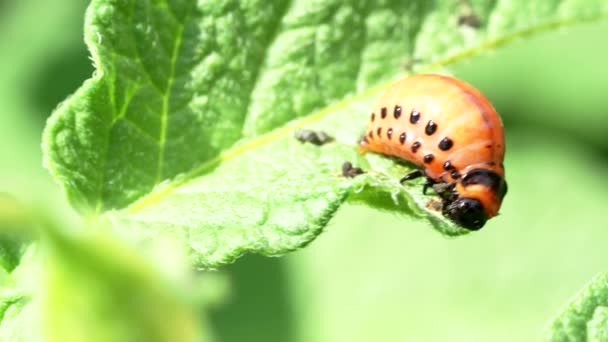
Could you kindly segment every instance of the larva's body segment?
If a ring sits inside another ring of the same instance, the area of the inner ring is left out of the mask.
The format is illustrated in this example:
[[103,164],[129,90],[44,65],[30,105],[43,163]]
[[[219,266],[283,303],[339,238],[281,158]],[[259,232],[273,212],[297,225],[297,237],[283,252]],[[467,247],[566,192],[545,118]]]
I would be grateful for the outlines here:
[[[429,179],[436,183],[453,183],[457,197],[473,197],[481,203],[488,219],[497,214],[506,189],[503,161],[505,148],[503,127],[500,117],[489,101],[476,89],[464,82],[450,77],[435,75],[418,75],[397,81],[383,93],[372,108],[368,126],[360,144],[361,150],[380,153],[409,161],[421,167]],[[483,183],[476,175],[477,183],[463,185],[462,179],[473,170],[485,170],[492,174],[491,179],[499,179],[505,184],[490,184],[475,186]]]

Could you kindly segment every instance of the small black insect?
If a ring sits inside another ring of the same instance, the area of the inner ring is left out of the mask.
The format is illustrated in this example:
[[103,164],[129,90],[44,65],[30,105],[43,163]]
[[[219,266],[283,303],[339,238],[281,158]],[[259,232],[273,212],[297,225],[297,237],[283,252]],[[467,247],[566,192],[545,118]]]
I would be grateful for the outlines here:
[[354,167],[351,162],[347,161],[343,163],[342,168],[342,173],[343,177],[352,178],[358,175],[360,175],[364,173],[362,169],[358,167]]
[[304,143],[307,142],[319,146],[326,144],[334,140],[335,139],[322,131],[317,131],[306,129],[299,129],[294,132],[294,137],[299,141]]
[[482,20],[475,12],[475,10],[470,0],[458,0],[458,8],[457,13],[459,13],[457,24],[460,26],[468,26],[472,28],[477,29],[482,26]]
[[470,14],[464,14],[459,16],[458,19],[458,25],[461,26],[468,26],[476,29],[481,27],[482,23],[480,18],[476,15],[472,13]]

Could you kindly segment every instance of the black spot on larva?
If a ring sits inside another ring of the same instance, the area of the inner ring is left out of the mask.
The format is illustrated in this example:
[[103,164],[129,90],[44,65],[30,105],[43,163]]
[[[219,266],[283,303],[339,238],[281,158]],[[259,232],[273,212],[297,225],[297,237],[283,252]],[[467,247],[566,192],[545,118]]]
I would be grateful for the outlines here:
[[434,159],[434,155],[432,154],[429,154],[425,155],[423,159],[424,163],[431,163]]
[[454,167],[450,161],[446,161],[443,165],[443,168],[447,171],[454,170]]
[[372,113],[371,116],[371,121],[373,122],[375,119],[375,113]]
[[374,140],[373,139],[373,132],[370,130],[368,133],[369,140],[370,139]]
[[421,147],[421,143],[417,141],[413,143],[411,147],[411,151],[414,153],[416,153],[419,148]]
[[450,174],[453,179],[457,179],[460,178],[460,173],[456,171],[452,171],[451,174]]
[[404,132],[400,134],[399,140],[401,144],[405,144],[404,143],[406,140],[406,133]]
[[438,146],[440,150],[445,151],[449,150],[453,145],[453,141],[450,138],[446,137],[439,142]]
[[368,138],[368,137],[364,135],[365,136],[362,136],[359,143],[367,143],[365,144],[369,143]]
[[398,105],[394,107],[394,118],[397,119],[401,116],[402,112],[402,108]]
[[386,107],[382,107],[381,110],[381,118],[384,119],[387,115],[387,109]]
[[431,120],[429,120],[425,128],[425,133],[428,135],[432,135],[437,129],[437,124]]
[[387,131],[387,136],[389,140],[392,138],[393,130],[394,129],[390,128]]
[[491,162],[486,162],[486,165],[491,166],[496,166],[496,163],[493,161],[489,161]]
[[420,112],[416,111],[417,110],[412,110],[410,114],[410,121],[412,124],[416,124],[420,119]]
[[378,127],[377,130],[377,136],[380,137],[381,137],[382,128],[380,127]]
[[485,148],[490,149],[492,148],[492,145],[486,145]]

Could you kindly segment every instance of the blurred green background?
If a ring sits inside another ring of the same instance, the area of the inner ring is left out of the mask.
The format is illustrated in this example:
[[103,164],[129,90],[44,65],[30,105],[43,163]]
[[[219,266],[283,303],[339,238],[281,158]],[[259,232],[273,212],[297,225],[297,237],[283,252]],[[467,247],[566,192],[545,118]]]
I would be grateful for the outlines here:
[[[608,203],[608,133],[608,47],[605,43],[608,22],[577,26],[523,40],[453,67],[455,74],[483,90],[503,116],[507,134],[507,178],[510,188],[500,215],[478,233],[455,239],[443,238],[427,225],[358,206],[346,205],[319,238],[306,248],[282,258],[267,258],[249,255],[219,271],[228,274],[231,288],[224,304],[213,310],[212,327],[219,341],[353,341],[388,340],[512,341],[537,339],[545,325],[576,292],[598,271],[608,271],[608,222],[602,210]],[[15,1],[0,1],[0,119],[0,190],[46,207],[65,216],[74,216],[48,173],[41,166],[40,137],[45,121],[52,110],[94,72],[82,39],[83,14],[87,3],[75,0]]]

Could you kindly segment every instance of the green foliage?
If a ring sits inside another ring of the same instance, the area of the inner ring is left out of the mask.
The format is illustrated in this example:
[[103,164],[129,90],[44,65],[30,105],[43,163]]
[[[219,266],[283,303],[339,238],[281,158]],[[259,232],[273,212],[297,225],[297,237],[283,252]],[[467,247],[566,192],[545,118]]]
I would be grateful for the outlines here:
[[26,245],[24,241],[19,237],[11,234],[7,235],[3,234],[0,237],[0,265],[4,270],[9,272],[13,270],[19,264],[21,256],[24,252]]
[[[75,238],[48,231],[55,236],[50,239],[53,243],[49,246],[52,250],[45,264],[46,274],[44,290],[41,296],[44,300],[42,311],[45,335],[49,341],[201,341],[199,317],[195,308],[198,303],[186,294],[194,292],[150,265],[150,261],[141,257],[140,253],[129,246],[103,236],[92,236],[81,238]],[[163,258],[176,260],[170,249],[164,248]],[[164,266],[179,270],[179,265],[169,263]]]
[[16,199],[9,195],[0,193],[0,267],[2,271],[7,274],[12,273],[20,263],[22,257],[26,251],[30,241],[25,237],[29,236],[31,223],[28,218],[28,213]]
[[[513,2],[493,6],[445,1],[435,3],[398,1],[375,3],[328,1],[315,3],[253,2],[197,3],[193,1],[94,1],[88,8],[85,30],[86,39],[98,72],[53,114],[45,132],[44,147],[46,164],[65,189],[74,206],[86,212],[128,208],[110,213],[110,220],[150,236],[167,231],[185,241],[201,265],[212,266],[231,261],[246,250],[273,256],[303,246],[316,236],[350,193],[364,191],[358,199],[375,198],[383,191],[396,200],[380,202],[392,210],[409,212],[429,219],[443,233],[454,235],[465,233],[428,209],[417,188],[402,188],[386,166],[376,168],[367,157],[357,156],[356,145],[370,101],[379,90],[369,86],[398,75],[406,59],[421,60],[423,65],[443,65],[532,32],[573,22],[596,19],[607,10],[602,0],[573,7],[571,1],[546,1],[539,6],[530,4],[525,16],[512,10],[525,4]],[[320,149],[294,142],[290,132],[304,125],[321,129],[337,137],[336,142]],[[352,181],[339,177],[340,165],[347,160],[374,172]],[[482,25],[479,29],[459,24],[459,16],[477,12]],[[348,94],[366,89],[362,95],[328,106]]]
[[595,310],[592,319],[588,322],[587,327],[587,341],[608,341],[608,307],[604,306],[598,306]]
[[[9,273],[4,273],[0,295],[0,311],[2,322],[0,329],[1,340],[20,341],[174,341],[201,341],[210,339],[204,320],[203,303],[195,294],[202,293],[200,289],[194,290],[192,286],[206,286],[191,277],[187,261],[181,257],[178,249],[168,241],[157,241],[156,245],[136,248],[106,234],[94,233],[75,234],[65,232],[69,229],[60,228],[51,220],[38,216],[37,220],[30,220],[21,223],[21,227],[39,228],[41,237],[39,245],[31,245],[16,269]],[[212,300],[214,296],[206,295]]]
[[592,279],[590,283],[586,285],[566,307],[554,320],[548,329],[545,338],[548,341],[608,341],[608,274],[604,273],[600,273]]
[[42,334],[38,303],[38,299],[34,295],[39,277],[39,265],[34,258],[35,246],[30,246],[25,254],[19,261],[19,265],[9,273],[3,270],[0,283],[1,285],[0,298],[0,316],[1,320],[0,329],[0,340],[5,341],[40,341]]
[[[602,177],[608,165],[585,145],[578,145],[571,140],[559,141],[564,136],[544,135],[539,127],[531,130],[509,121],[508,151],[506,163],[512,193],[507,196],[500,215],[479,233],[455,239],[445,239],[430,232],[427,224],[377,212],[361,205],[346,204],[332,221],[327,231],[305,249],[279,259],[287,275],[283,283],[293,294],[295,316],[290,323],[296,326],[295,332],[304,335],[301,341],[371,341],[381,336],[384,341],[443,341],[456,339],[501,342],[539,340],[544,328],[573,294],[599,270],[608,269],[605,245],[608,234],[602,213],[608,200],[608,186]],[[542,42],[580,39],[590,30],[581,28],[574,34],[543,37]],[[277,286],[254,275],[239,278],[240,282],[263,288]],[[255,267],[248,256],[238,261],[233,267]],[[493,83],[494,74],[488,73],[478,83]],[[253,313],[244,319],[265,323]],[[242,306],[234,306],[232,314],[241,313]],[[531,55],[519,54],[518,59],[524,62]],[[247,298],[248,291],[243,290],[240,298]],[[278,302],[267,310],[281,306]]]
[[[363,4],[357,1],[213,1],[93,1],[87,13],[85,38],[97,69],[93,77],[55,111],[44,133],[45,163],[64,189],[73,206],[86,215],[93,213],[114,224],[116,231],[161,240],[168,236],[181,240],[197,265],[211,267],[230,262],[246,251],[275,256],[312,242],[345,200],[432,223],[443,235],[453,236],[465,233],[425,207],[429,198],[420,194],[420,184],[399,185],[396,180],[411,168],[379,156],[357,154],[356,143],[376,93],[407,68],[417,71],[434,70],[532,33],[605,17],[608,5],[603,1],[564,0],[560,1],[385,1]],[[239,277],[236,289],[246,289],[253,316],[226,311],[223,327],[236,337],[245,324],[253,334],[262,329],[270,336],[295,337],[274,331],[293,328],[310,340],[361,340],[417,337],[441,336],[435,325],[441,320],[444,334],[455,331],[480,340],[505,336],[506,322],[520,316],[528,329],[506,337],[531,336],[549,305],[559,294],[552,284],[566,287],[600,266],[602,252],[589,247],[583,257],[576,251],[603,240],[594,218],[604,200],[591,172],[604,169],[580,156],[582,149],[561,154],[548,148],[523,159],[530,146],[522,143],[515,150],[511,139],[507,164],[512,192],[505,203],[505,214],[492,221],[492,229],[467,239],[439,240],[402,217],[374,216],[358,207],[343,212],[340,237],[334,234],[291,259],[276,260],[275,271],[290,279],[274,278],[254,267],[247,270],[254,280]],[[75,340],[185,339],[206,331],[197,292],[164,272],[180,273],[189,260],[174,260],[170,248],[160,248],[162,255],[151,261],[137,247],[101,233],[77,234],[54,228],[41,235],[39,244],[30,244],[19,234],[0,240],[0,341]],[[0,92],[6,116],[0,117],[0,132],[12,148],[0,150],[0,186],[39,200],[52,210],[62,206],[38,170],[38,126],[30,118],[51,108],[70,87],[67,75],[90,71],[71,64],[64,54],[78,31],[58,24],[80,14],[77,6],[56,0],[42,2],[16,1],[3,8],[24,8],[26,14],[8,35],[2,30],[11,20],[0,20],[0,37],[7,46],[23,45],[23,49],[0,49]],[[600,305],[581,321],[581,310],[561,320],[578,333],[586,327],[588,340],[605,340],[606,306]],[[581,112],[599,124],[581,125],[579,115],[556,116],[547,110],[537,116],[522,110],[520,117],[549,119],[604,141],[603,116]],[[337,139],[322,148],[294,141],[292,131],[301,127],[323,130]],[[281,308],[281,326],[258,326],[263,318],[275,323],[270,307],[277,296],[298,306]],[[339,168],[346,159],[369,172],[354,179],[342,179]],[[572,204],[555,196],[557,183],[560,191],[573,195],[580,207],[575,216],[563,215],[563,208]],[[5,224],[6,212],[0,210],[0,231],[25,229],[31,221]],[[477,13],[480,28],[458,24],[461,14]],[[39,79],[38,73],[55,59],[65,65]],[[299,298],[292,294],[296,286],[311,280],[316,280]],[[557,254],[564,256],[559,275],[551,272]],[[56,226],[71,227],[63,210]],[[266,294],[261,300],[256,285],[263,286]],[[529,173],[530,164],[547,166]],[[544,87],[547,100],[557,97]],[[555,57],[548,54],[538,60],[549,61]],[[551,246],[538,249],[539,240]],[[539,135],[530,145],[545,140]],[[57,22],[44,21],[56,15]],[[588,239],[578,239],[581,230]]]

